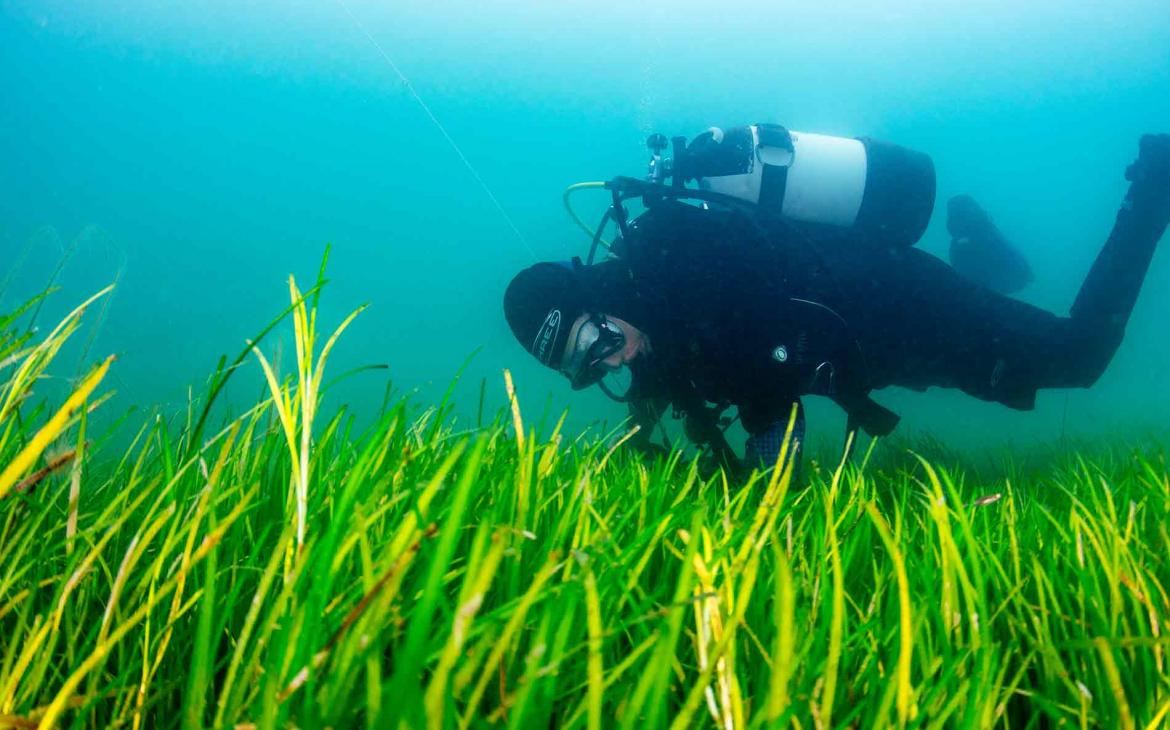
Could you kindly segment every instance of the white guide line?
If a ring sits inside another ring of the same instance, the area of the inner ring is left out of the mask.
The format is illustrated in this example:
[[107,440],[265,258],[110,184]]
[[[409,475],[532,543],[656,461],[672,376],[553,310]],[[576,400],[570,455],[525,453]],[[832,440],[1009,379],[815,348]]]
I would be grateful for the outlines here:
[[414,87],[410,81],[357,17],[353,13],[344,0],[336,0],[337,4],[343,9],[354,25],[366,38],[401,81],[410,94],[440,132],[467,169],[486,194],[525,248],[533,258],[537,258],[535,252],[495,194]]

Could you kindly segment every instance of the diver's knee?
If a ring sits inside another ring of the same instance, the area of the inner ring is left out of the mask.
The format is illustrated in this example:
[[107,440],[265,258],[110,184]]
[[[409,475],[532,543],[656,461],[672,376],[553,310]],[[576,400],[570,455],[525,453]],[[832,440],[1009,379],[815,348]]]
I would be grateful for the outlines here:
[[1083,368],[1079,371],[1071,386],[1072,387],[1087,389],[1093,387],[1099,380],[1107,369],[1109,364],[1108,360],[1098,362],[1094,362]]
[[1096,384],[1108,368],[1123,338],[1125,326],[1111,318],[1101,317],[1075,317],[1057,319],[1057,328],[1046,341],[1037,343],[1035,350],[1038,356],[1029,357],[1032,368],[1024,368],[1020,376],[1037,388],[1089,388]]
[[1096,384],[1107,370],[1123,339],[1124,329],[1113,330],[1102,327],[1081,341],[1073,359],[1072,368],[1074,380],[1070,387],[1089,388]]

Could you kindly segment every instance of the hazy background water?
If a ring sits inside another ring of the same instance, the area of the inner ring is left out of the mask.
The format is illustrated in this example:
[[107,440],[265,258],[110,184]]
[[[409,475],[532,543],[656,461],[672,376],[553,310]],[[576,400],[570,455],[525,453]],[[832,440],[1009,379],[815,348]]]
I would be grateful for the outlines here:
[[[588,242],[563,214],[559,194],[568,183],[644,172],[644,139],[652,131],[691,136],[710,125],[773,121],[801,130],[883,138],[930,153],[938,170],[940,200],[962,191],[975,195],[1033,260],[1039,278],[1022,298],[1064,313],[1111,224],[1141,132],[1170,130],[1170,3],[1160,0],[1118,2],[972,2],[909,0],[855,7],[855,3],[521,2],[319,0],[315,2],[44,2],[0,0],[0,283],[0,307],[7,308],[44,285],[66,252],[70,252],[40,323],[48,324],[89,293],[118,278],[118,289],[70,356],[120,354],[111,381],[121,394],[113,406],[181,408],[224,352],[234,353],[287,302],[286,274],[311,282],[327,241],[333,244],[322,322],[328,327],[361,302],[371,303],[338,349],[331,371],[384,362],[396,388],[423,403],[437,401],[464,360],[479,348],[457,390],[463,420],[473,420],[481,379],[486,378],[489,412],[503,403],[501,368],[512,368],[530,419],[571,407],[571,429],[622,415],[597,392],[577,394],[521,351],[505,325],[499,301],[513,272],[535,260],[583,255]],[[1149,433],[1170,410],[1169,259],[1163,242],[1123,345],[1109,372],[1092,391],[1044,392],[1034,413],[1017,413],[949,392],[881,392],[877,399],[904,414],[903,433],[929,433],[955,444],[994,446],[1080,435]],[[388,373],[365,373],[336,388],[334,398],[368,415],[380,404]],[[518,236],[366,34],[409,79],[516,224]],[[830,404],[812,403],[813,433],[834,439],[844,420]],[[240,403],[260,392],[260,371],[250,362],[230,395]],[[947,240],[938,212],[921,247],[945,255]]]

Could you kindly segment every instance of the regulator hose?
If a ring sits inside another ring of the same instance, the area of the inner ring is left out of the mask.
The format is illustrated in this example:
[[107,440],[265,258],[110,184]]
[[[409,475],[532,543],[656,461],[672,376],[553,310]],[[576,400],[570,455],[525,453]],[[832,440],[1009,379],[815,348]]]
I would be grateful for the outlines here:
[[[563,193],[563,203],[570,217],[591,239],[597,235],[596,231],[587,224],[574,210],[572,206],[571,199],[573,194],[582,190],[597,189],[606,189],[607,183],[603,181],[579,182],[568,186]],[[602,244],[609,248],[611,242],[601,241]]]

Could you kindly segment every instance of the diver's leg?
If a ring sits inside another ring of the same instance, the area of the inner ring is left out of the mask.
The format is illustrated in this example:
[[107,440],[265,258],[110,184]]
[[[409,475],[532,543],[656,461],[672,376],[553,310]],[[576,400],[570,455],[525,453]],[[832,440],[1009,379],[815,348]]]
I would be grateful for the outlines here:
[[1086,278],[1070,311],[1075,340],[1085,350],[1066,362],[1066,373],[1053,373],[1084,388],[1096,381],[1104,371],[1119,346],[1158,242],[1170,221],[1170,135],[1145,135],[1141,140],[1138,160],[1126,171],[1131,185],[1108,238]]
[[1026,286],[1035,279],[1031,267],[1026,258],[1002,233],[985,210],[970,195],[958,195],[949,200],[947,206],[947,229],[951,237],[949,256],[952,267],[969,279],[1002,294],[1013,294]]
[[[843,265],[847,282],[861,293],[865,306],[848,310],[868,361],[872,388],[899,385],[918,389],[932,386],[957,387],[975,397],[1022,409],[1031,409],[1039,388],[1089,387],[1100,377],[1116,351],[1150,263],[1155,247],[1170,220],[1170,135],[1148,135],[1142,138],[1138,160],[1126,172],[1132,183],[1111,234],[1088,275],[1068,318],[1062,317],[973,283],[933,256],[913,248],[897,255],[897,266],[884,266],[881,276],[862,277]],[[860,254],[857,260],[872,263]]]
[[765,428],[749,435],[745,445],[745,467],[765,469],[777,466],[785,467],[795,460],[792,479],[794,483],[799,483],[802,449],[805,438],[805,415],[802,401],[798,399],[793,403],[796,409],[795,419],[792,424],[791,445],[783,465],[777,464],[786,439],[791,413],[786,417],[775,421]]
[[953,385],[976,397],[1023,409],[1031,408],[1039,388],[1089,387],[1097,381],[1115,354],[1159,240],[1170,221],[1170,135],[1143,136],[1138,160],[1126,172],[1131,185],[1110,235],[1085,280],[1068,317],[1062,317],[971,283],[928,254],[911,250],[903,254],[900,268],[890,276],[899,281],[901,293],[884,319],[899,322],[901,331],[885,333],[897,346],[884,348],[881,341],[865,343],[862,350],[876,350],[880,372],[876,387],[893,384],[915,387]]

